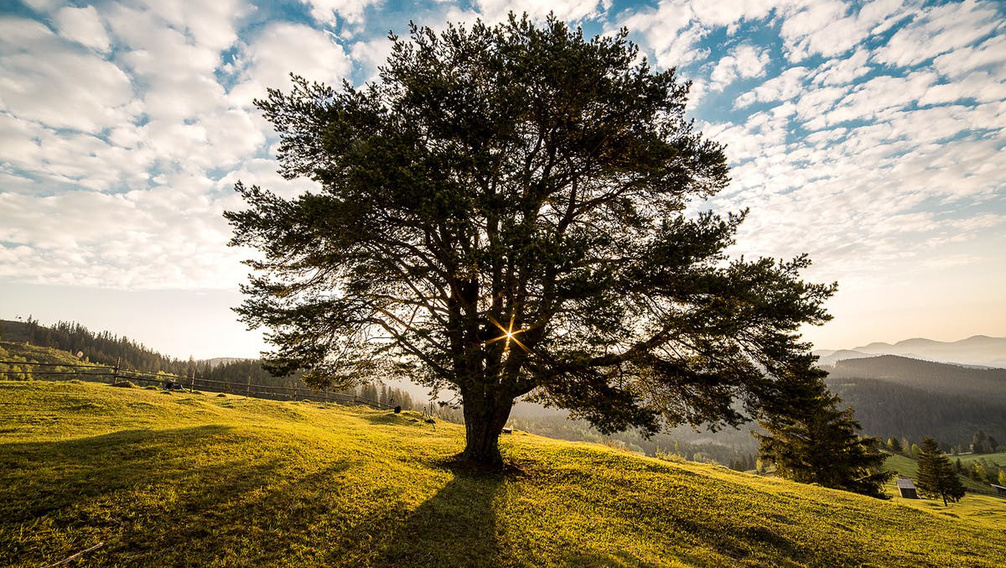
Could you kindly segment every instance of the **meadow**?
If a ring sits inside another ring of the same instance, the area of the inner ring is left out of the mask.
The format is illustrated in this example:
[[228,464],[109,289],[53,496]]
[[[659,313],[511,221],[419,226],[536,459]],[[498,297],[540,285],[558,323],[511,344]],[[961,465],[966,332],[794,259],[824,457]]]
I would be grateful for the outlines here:
[[[597,445],[553,440],[520,433],[504,436],[503,451],[509,466],[500,472],[474,470],[452,458],[462,448],[463,427],[446,423],[428,424],[415,413],[398,414],[329,403],[267,401],[232,395],[178,393],[77,382],[0,381],[0,564],[21,567],[48,565],[103,542],[83,557],[85,566],[502,566],[529,567],[588,566],[983,567],[1001,566],[1006,559],[1003,517],[963,514],[971,496],[960,505],[933,507],[931,501],[882,500],[733,471],[715,465],[663,461]],[[1006,507],[1002,499],[983,507]]]

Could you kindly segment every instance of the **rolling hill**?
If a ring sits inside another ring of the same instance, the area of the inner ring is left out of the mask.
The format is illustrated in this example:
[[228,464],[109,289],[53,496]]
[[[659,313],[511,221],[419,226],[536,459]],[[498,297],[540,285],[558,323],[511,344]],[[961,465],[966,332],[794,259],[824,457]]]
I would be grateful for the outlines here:
[[932,362],[890,355],[853,359],[839,361],[831,372],[830,377],[835,379],[856,378],[868,378],[879,379],[891,383],[933,392],[965,396],[983,400],[993,400],[1006,403],[1006,369],[984,369]]
[[22,567],[48,565],[102,543],[84,556],[87,566],[308,566],[453,567],[664,566],[995,567],[1006,561],[1002,517],[963,513],[964,508],[931,509],[735,472],[719,466],[651,459],[597,445],[552,440],[520,433],[505,437],[502,446],[510,468],[502,473],[474,471],[452,460],[464,440],[460,425],[422,422],[419,416],[315,403],[266,401],[228,395],[177,394],[84,382],[0,382],[0,404],[5,419],[0,431],[0,564]]

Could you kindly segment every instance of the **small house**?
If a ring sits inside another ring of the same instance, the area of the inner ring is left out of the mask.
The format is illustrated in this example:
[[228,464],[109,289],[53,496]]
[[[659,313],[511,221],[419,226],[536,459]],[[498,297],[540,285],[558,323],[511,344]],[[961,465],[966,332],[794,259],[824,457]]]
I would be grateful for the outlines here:
[[918,499],[917,491],[912,480],[909,478],[898,478],[896,481],[901,498]]

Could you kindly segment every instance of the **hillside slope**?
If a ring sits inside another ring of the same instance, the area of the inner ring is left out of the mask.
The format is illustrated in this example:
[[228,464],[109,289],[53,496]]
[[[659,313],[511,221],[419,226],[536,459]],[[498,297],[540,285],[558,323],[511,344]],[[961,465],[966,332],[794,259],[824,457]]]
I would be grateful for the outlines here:
[[588,444],[576,444],[521,434],[505,437],[502,451],[513,466],[505,475],[473,472],[448,459],[461,449],[462,430],[453,424],[426,424],[414,416],[314,403],[266,401],[227,395],[174,394],[80,383],[0,382],[0,565],[34,566],[51,564],[101,542],[105,545],[86,555],[86,566],[694,566],[962,566],[993,567],[1005,561],[1002,526],[948,516],[836,491],[737,473],[717,466],[659,461]]

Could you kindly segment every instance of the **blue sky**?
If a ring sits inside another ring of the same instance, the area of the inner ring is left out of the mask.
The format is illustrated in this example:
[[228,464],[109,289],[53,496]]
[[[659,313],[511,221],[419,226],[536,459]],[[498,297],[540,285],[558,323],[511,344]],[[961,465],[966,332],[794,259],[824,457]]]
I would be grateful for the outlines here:
[[727,144],[733,182],[726,191],[693,209],[752,210],[733,253],[787,258],[807,251],[816,262],[807,277],[841,284],[829,306],[836,320],[805,333],[821,347],[838,348],[918,336],[950,341],[976,334],[1006,336],[1006,33],[1006,4],[988,1],[957,2],[804,0],[749,0],[632,2],[559,0],[553,2],[336,0],[290,0],[285,2],[132,0],[85,3],[34,0],[3,4],[0,14],[0,318],[32,315],[45,323],[68,319],[127,335],[177,357],[254,356],[263,345],[258,334],[244,331],[228,309],[241,301],[236,286],[245,279],[244,251],[227,248],[229,229],[220,212],[241,206],[231,187],[239,179],[290,195],[312,187],[307,181],[285,181],[275,173],[274,134],[250,103],[268,87],[286,87],[289,71],[332,84],[370,81],[389,52],[388,30],[405,34],[409,20],[441,29],[449,22],[498,21],[511,9],[541,19],[548,11],[594,35],[625,27],[653,65],[675,68],[693,84],[689,113],[707,136]]

